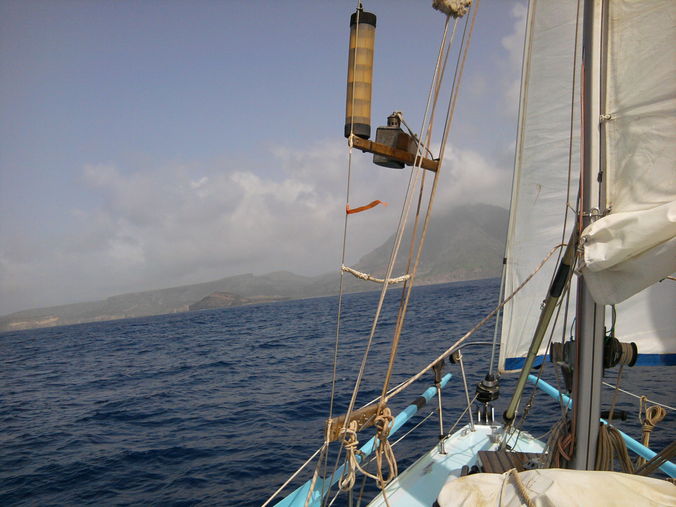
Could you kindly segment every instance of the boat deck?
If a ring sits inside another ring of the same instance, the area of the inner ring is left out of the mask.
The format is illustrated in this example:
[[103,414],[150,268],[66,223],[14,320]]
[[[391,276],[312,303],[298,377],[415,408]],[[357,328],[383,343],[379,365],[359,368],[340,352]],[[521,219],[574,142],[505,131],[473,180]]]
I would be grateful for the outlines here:
[[[467,426],[443,440],[445,453],[441,455],[438,444],[390,483],[385,490],[389,505],[422,506],[429,507],[433,504],[446,481],[460,477],[464,466],[471,467],[478,464],[480,453],[484,451],[497,451],[494,436],[499,427],[487,425],[475,425],[474,432]],[[544,444],[523,431],[515,444],[515,451],[533,456],[543,452]],[[381,492],[369,505],[375,507],[387,505]],[[519,465],[523,467],[524,461]]]
[[493,451],[479,451],[479,460],[481,464],[482,471],[486,473],[496,473],[501,474],[513,468],[520,472],[533,468],[530,463],[538,462],[542,455],[541,453],[523,452],[516,452],[504,450],[497,450]]

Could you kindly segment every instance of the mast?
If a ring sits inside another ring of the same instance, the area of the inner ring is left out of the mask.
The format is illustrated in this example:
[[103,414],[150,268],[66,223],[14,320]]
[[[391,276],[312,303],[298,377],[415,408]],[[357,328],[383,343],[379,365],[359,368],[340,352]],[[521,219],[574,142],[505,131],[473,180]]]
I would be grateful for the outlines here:
[[[577,337],[577,362],[574,374],[573,392],[575,401],[574,410],[575,446],[572,467],[579,470],[594,470],[599,426],[601,381],[603,366],[603,347],[605,307],[595,303],[584,279],[581,275],[577,285],[576,331]],[[602,76],[602,47],[604,38],[602,32],[605,27],[602,22],[605,0],[585,0],[583,19],[583,154],[580,193],[580,232],[594,220],[605,206],[604,192],[600,191],[598,182],[602,177],[600,128]]]

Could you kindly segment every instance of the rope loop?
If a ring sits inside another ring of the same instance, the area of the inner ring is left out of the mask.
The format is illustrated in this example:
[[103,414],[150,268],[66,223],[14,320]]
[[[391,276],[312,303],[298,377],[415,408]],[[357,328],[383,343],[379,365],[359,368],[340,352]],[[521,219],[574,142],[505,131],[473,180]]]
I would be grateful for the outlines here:
[[[666,409],[659,405],[652,405],[647,408],[647,397],[642,395],[640,399],[639,416],[639,420],[642,425],[642,444],[647,447],[649,447],[651,433],[658,423],[662,421],[666,417],[667,413]],[[639,456],[636,460],[636,466],[638,467],[642,466],[646,463],[645,459]]]
[[357,436],[357,421],[352,421],[349,426],[341,429],[343,436],[342,444],[346,452],[346,472],[339,482],[339,487],[341,491],[348,491],[352,489],[356,481],[356,471],[362,469],[359,465],[359,459],[363,454],[357,447],[359,443]]
[[[395,456],[388,438],[394,418],[389,408],[384,407],[375,419],[374,424],[377,430],[376,436],[379,445],[376,450],[376,457],[377,469],[376,474],[369,473],[359,463],[365,455],[357,448],[358,444],[357,432],[358,428],[357,421],[352,421],[348,426],[340,429],[343,436],[342,443],[346,453],[346,472],[339,482],[340,491],[350,491],[356,483],[356,475],[357,471],[376,481],[377,486],[382,490],[398,473]],[[383,457],[388,467],[388,475],[386,479],[383,475]]]
[[[398,472],[396,460],[393,450],[388,438],[394,418],[389,407],[383,407],[379,413],[374,422],[377,432],[377,437],[379,441],[379,445],[376,451],[377,475],[375,478],[377,486],[382,490],[397,476]],[[383,458],[385,459],[388,469],[388,475],[386,479],[383,475]]]
[[375,419],[374,424],[376,428],[378,433],[378,437],[381,441],[385,439],[389,436],[391,425],[394,419],[392,415],[391,410],[386,406]]

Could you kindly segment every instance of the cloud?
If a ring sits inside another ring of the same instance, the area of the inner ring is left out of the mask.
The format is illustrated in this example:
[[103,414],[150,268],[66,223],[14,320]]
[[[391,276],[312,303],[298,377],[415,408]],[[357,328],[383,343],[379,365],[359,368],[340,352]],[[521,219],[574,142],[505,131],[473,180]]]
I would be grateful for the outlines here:
[[491,160],[484,155],[471,150],[462,150],[450,145],[446,150],[445,161],[447,169],[440,184],[439,207],[445,209],[456,206],[479,202],[498,206],[507,207],[509,202],[509,189],[511,185],[511,173],[497,160]]
[[507,51],[508,58],[504,64],[506,66],[505,73],[508,76],[505,83],[505,90],[504,101],[506,114],[515,115],[518,111],[519,103],[521,70],[522,66],[524,40],[526,27],[527,9],[526,5],[518,3],[513,5],[510,14],[513,20],[511,32],[502,38],[501,43],[502,47]]
[[[156,169],[131,170],[111,164],[90,164],[83,168],[82,179],[97,203],[89,209],[73,209],[73,225],[67,234],[50,241],[49,248],[35,246],[37,239],[11,238],[0,249],[0,284],[3,288],[2,313],[24,308],[100,298],[118,293],[199,282],[247,272],[262,273],[283,269],[313,275],[336,269],[340,261],[343,228],[348,157],[343,142],[321,142],[302,150],[277,145],[270,148],[269,166],[257,170],[229,167],[229,163],[171,165]],[[347,263],[353,263],[394,233],[409,176],[409,170],[394,170],[373,166],[370,155],[354,152],[352,157],[350,203],[353,208],[378,199],[390,203],[349,217]],[[476,152],[449,147],[438,193],[439,208],[479,201],[504,204],[507,172]]]

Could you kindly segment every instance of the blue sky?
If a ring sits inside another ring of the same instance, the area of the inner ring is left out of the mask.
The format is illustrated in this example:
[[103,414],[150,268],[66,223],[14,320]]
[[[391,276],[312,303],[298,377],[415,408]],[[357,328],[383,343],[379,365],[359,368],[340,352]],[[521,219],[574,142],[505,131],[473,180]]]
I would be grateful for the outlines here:
[[[0,314],[27,308],[96,299],[119,293],[204,281],[245,272],[263,273],[284,268],[308,276],[337,268],[345,194],[346,150],[343,129],[348,22],[356,2],[319,0],[314,1],[2,0],[0,8]],[[440,207],[472,201],[508,204],[525,8],[524,1],[482,0],[450,146],[440,199]],[[425,0],[370,0],[363,5],[378,16],[372,126],[381,125],[394,109],[403,111],[410,124],[418,129],[445,18]],[[365,214],[349,228],[348,261],[354,262],[392,233],[407,180],[405,172],[376,168],[361,154],[355,161],[353,204],[383,198],[394,205]]]

